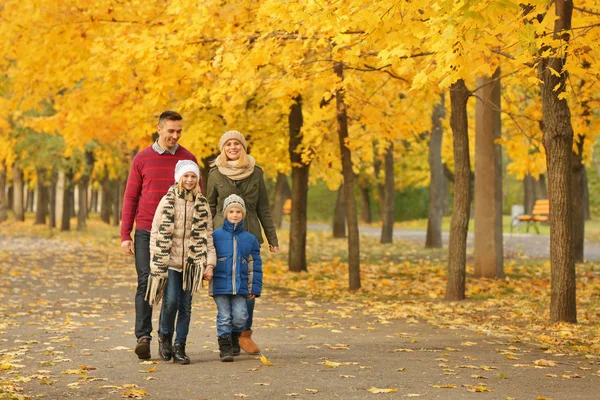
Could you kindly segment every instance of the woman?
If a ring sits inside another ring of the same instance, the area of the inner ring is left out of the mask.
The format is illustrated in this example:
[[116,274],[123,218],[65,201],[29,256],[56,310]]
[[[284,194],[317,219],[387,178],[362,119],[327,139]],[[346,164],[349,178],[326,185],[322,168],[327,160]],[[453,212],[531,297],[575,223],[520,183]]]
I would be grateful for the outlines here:
[[[246,207],[246,216],[244,220],[244,226],[246,230],[256,236],[260,244],[264,243],[261,227],[261,224],[268,242],[270,251],[276,253],[279,249],[275,227],[271,217],[268,197],[262,169],[256,165],[253,157],[247,154],[247,143],[243,135],[238,131],[229,131],[222,135],[219,143],[220,155],[212,162],[207,184],[207,197],[213,218],[213,225],[214,229],[220,228],[224,222],[223,207],[224,200],[231,194],[236,194],[244,200]],[[248,320],[239,340],[241,348],[248,354],[260,354],[260,349],[252,339],[252,327],[255,299],[247,299]],[[252,275],[250,271],[249,284],[252,285]]]

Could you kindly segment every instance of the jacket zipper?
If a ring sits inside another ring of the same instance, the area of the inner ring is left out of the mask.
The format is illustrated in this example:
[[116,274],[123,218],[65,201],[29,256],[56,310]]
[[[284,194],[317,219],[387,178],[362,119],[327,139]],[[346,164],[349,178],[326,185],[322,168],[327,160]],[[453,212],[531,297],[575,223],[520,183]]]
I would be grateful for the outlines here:
[[[237,284],[236,286],[237,281],[236,277],[237,257],[237,240],[235,236],[233,236],[233,253],[232,274],[232,281],[233,295],[236,295],[237,290],[236,289]],[[234,224],[234,232],[237,225],[237,224],[238,223]]]

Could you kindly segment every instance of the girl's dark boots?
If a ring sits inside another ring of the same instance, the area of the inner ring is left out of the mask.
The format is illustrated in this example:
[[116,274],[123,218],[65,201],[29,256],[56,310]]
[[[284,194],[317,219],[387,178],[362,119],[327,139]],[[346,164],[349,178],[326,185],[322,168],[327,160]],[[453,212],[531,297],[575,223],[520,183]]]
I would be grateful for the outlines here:
[[239,340],[241,333],[242,332],[233,332],[232,335],[232,351],[234,356],[238,356],[241,352]]
[[190,358],[186,355],[185,350],[185,343],[175,343],[174,347],[173,358],[173,362],[176,363],[184,365],[189,364],[190,364]]
[[223,362],[230,362],[234,361],[234,356],[232,342],[232,334],[225,334],[218,337],[218,341],[220,353],[220,360]]
[[167,361],[171,359],[173,355],[172,340],[171,336],[159,334],[158,336],[159,348],[159,354],[162,360]]

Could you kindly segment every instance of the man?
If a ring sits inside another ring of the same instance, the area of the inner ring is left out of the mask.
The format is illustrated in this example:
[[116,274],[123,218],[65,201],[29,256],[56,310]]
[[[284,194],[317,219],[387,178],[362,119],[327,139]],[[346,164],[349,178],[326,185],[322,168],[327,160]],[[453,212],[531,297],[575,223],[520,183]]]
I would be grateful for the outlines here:
[[[129,255],[135,255],[135,262],[138,279],[138,283],[135,298],[135,333],[137,340],[135,351],[139,359],[149,359],[152,327],[152,310],[145,298],[150,268],[150,233],[155,212],[160,201],[174,182],[174,173],[176,162],[185,159],[197,162],[196,157],[190,152],[177,143],[182,134],[182,116],[175,111],[165,111],[160,115],[157,128],[158,136],[157,141],[137,154],[133,159],[125,191],[122,213],[121,232],[121,246],[124,252]],[[136,225],[134,242],[131,237],[134,221]]]

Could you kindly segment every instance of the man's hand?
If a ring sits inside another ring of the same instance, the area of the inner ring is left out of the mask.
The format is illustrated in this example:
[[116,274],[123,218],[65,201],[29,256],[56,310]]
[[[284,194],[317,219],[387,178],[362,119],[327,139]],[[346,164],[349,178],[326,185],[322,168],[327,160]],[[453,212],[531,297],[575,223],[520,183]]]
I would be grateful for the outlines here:
[[254,294],[250,294],[248,298],[251,299],[257,298],[256,297],[256,295]]
[[126,240],[121,243],[121,245],[122,249],[125,254],[129,255],[133,255],[134,253],[134,248],[133,241],[131,240]]
[[275,246],[269,245],[269,248],[270,252],[275,253],[277,253],[279,250],[279,246]]

